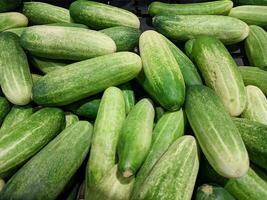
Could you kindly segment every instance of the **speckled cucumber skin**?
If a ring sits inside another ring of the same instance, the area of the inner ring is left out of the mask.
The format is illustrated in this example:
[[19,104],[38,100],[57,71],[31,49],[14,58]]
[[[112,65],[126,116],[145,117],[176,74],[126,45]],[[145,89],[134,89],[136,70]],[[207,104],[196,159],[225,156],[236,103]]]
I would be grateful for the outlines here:
[[230,178],[235,178],[243,176],[247,171],[249,167],[249,161],[248,154],[239,132],[230,116],[225,109],[220,99],[213,90],[205,86],[192,86],[188,89],[185,108],[188,120],[196,136],[202,150],[207,159],[216,172],[225,177]]
[[63,131],[20,169],[7,183],[0,196],[0,199],[10,199],[17,200],[21,199],[36,200],[40,199],[53,200],[60,194],[68,182],[78,169],[85,158],[89,150],[91,137],[93,128],[89,122],[81,121],[73,124]]
[[27,17],[20,13],[16,12],[7,12],[5,13],[0,13],[0,32],[1,32],[8,29],[13,28],[22,27],[26,27],[28,25],[28,21]]
[[238,116],[242,113],[246,106],[247,100],[246,92],[242,77],[234,60],[228,51],[222,43],[217,39],[211,37],[203,36],[198,38],[194,41],[193,50],[192,54],[195,62],[199,69],[205,81],[206,85],[213,89],[219,97],[223,103],[225,108],[229,112],[231,116]]
[[104,90],[110,86],[115,86],[121,84],[130,80],[137,76],[137,75],[141,70],[142,66],[140,57],[134,53],[126,52],[119,52],[113,54],[102,56],[95,58],[75,63],[50,73],[41,78],[33,87],[33,100],[40,105],[66,105],[95,94]]
[[195,200],[235,200],[235,198],[226,190],[222,187],[209,185],[207,184],[205,184],[201,186],[197,189],[196,197]]
[[88,27],[86,25],[82,24],[75,23],[69,22],[58,22],[54,23],[48,24],[45,25],[52,26],[59,26],[68,27],[72,27],[83,28],[88,29]]
[[0,12],[5,12],[13,10],[17,8],[21,4],[22,0],[1,0],[0,3]]
[[247,24],[240,20],[229,16],[209,15],[165,15],[160,16],[153,17],[153,24],[157,31],[158,31],[167,37],[173,40],[182,41],[186,41],[194,38],[201,35],[205,35],[215,37],[220,40],[225,44],[234,44],[239,42],[243,40],[247,37],[249,33],[249,29]]
[[135,95],[130,83],[128,83],[130,82],[126,83],[120,86],[121,91],[122,90],[124,98],[125,106],[125,110],[126,114],[128,114],[134,106],[135,104]]
[[0,95],[0,126],[4,120],[6,116],[9,112],[11,108],[11,105],[9,101],[4,97],[1,97]]

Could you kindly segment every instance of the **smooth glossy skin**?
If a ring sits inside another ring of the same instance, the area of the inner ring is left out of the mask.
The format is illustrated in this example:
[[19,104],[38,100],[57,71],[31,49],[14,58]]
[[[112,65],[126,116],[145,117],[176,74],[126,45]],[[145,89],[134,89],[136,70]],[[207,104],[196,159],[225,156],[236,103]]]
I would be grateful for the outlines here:
[[20,13],[16,12],[7,12],[5,13],[0,13],[0,32],[7,30],[11,28],[26,27],[28,25],[28,21],[27,17]]

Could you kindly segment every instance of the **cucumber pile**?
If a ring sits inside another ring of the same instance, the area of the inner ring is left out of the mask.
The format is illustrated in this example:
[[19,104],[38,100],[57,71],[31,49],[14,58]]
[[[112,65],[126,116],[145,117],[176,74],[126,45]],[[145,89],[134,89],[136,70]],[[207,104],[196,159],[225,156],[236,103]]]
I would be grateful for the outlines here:
[[[0,0],[0,196],[0,200],[74,200],[78,199],[95,200],[267,200],[267,70],[267,0],[236,1],[224,0],[201,3],[173,4],[154,2],[149,5],[148,12],[152,19],[153,29],[141,32],[139,18],[133,13],[127,10],[98,2],[83,0],[74,1],[68,9],[41,2],[24,2],[20,0]],[[229,50],[236,45],[244,46],[246,66],[238,66]]]

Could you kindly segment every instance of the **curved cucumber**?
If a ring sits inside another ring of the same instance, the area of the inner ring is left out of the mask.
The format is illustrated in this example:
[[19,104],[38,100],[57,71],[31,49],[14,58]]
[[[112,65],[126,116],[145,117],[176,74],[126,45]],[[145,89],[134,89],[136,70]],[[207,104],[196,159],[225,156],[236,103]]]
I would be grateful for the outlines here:
[[108,87],[121,84],[130,80],[137,76],[141,69],[141,60],[139,56],[133,53],[127,52],[121,52],[103,56],[75,63],[67,66],[62,69],[52,72],[41,78],[33,87],[33,100],[40,105],[65,105],[95,94],[102,91]]
[[25,31],[27,27],[20,27],[18,28],[13,28],[5,30],[4,32],[11,32],[16,34],[16,35],[20,37],[24,31]]
[[18,105],[26,105],[31,101],[32,89],[33,84],[28,62],[27,57],[19,42],[19,37],[13,33],[6,32],[1,34],[0,39],[1,51],[0,55],[1,75],[1,87],[3,92],[8,100],[12,103]]
[[206,184],[205,184],[201,186],[197,189],[196,197],[195,200],[235,200],[235,199],[228,191],[223,188],[218,186],[214,186]]
[[1,97],[0,95],[0,125],[2,124],[6,116],[9,112],[11,108],[11,105],[8,100],[4,97]]
[[1,0],[0,3],[0,12],[5,12],[13,10],[20,6],[20,5],[22,1],[23,0],[11,0],[13,1],[7,0]]
[[119,161],[118,166],[119,170],[123,175],[125,177],[129,177],[135,174],[141,166],[145,159],[148,153],[151,144],[152,138],[152,133],[154,117],[154,109],[152,105],[148,99],[142,99],[134,106],[128,115],[125,121],[121,130],[121,133],[118,145],[118,153]]
[[128,83],[130,82],[126,83],[120,86],[121,91],[122,90],[124,98],[125,106],[125,110],[126,114],[128,114],[134,106],[135,104],[135,95],[130,83]]
[[232,17],[227,16],[209,15],[164,15],[160,16],[153,17],[153,24],[156,29],[161,33],[167,37],[173,40],[182,41],[186,41],[190,39],[194,38],[200,35],[205,35],[215,37],[221,40],[225,44],[232,44],[237,43],[243,40],[247,37],[249,33],[249,29],[247,24],[240,20]]
[[193,49],[193,46],[195,39],[191,39],[189,40],[185,43],[185,47],[184,48],[185,52],[189,59],[190,57],[191,61],[193,61],[193,57],[192,53]]
[[67,113],[65,114],[66,128],[78,121],[79,121],[79,120],[78,116],[71,113]]
[[28,21],[27,17],[20,13],[16,12],[9,12],[5,13],[0,13],[0,32],[7,30],[11,28],[22,27],[26,27],[28,25]]
[[230,116],[225,109],[220,99],[213,90],[205,86],[192,86],[188,89],[185,107],[186,114],[192,128],[197,138],[201,148],[205,156],[216,172],[225,177],[230,178],[242,177],[247,171],[249,167],[249,161],[247,152],[244,144],[238,130],[235,125]]

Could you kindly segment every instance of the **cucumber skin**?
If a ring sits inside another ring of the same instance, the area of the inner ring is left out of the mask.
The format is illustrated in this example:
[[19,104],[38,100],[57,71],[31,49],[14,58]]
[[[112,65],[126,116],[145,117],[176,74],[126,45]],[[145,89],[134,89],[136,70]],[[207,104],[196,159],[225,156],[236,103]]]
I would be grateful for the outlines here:
[[178,4],[171,4],[159,2],[153,2],[149,5],[148,9],[148,13],[152,16],[159,15],[171,14],[184,15],[204,15],[202,14],[209,15],[227,15],[232,7],[233,7],[233,2],[228,0],[221,0],[223,1],[204,2],[200,3]]
[[86,25],[82,24],[75,23],[69,22],[65,23],[67,22],[59,22],[55,23],[47,24],[49,26],[57,26],[70,27],[83,28],[88,29],[88,27]]
[[222,103],[213,90],[205,86],[192,86],[188,88],[185,109],[189,122],[196,136],[202,150],[207,159],[216,172],[225,177],[230,178],[242,177],[247,171],[249,167],[249,158],[244,144],[238,130],[235,125],[230,116],[226,111]]
[[178,41],[186,41],[190,39],[196,38],[197,36],[204,35],[215,37],[220,40],[225,44],[234,44],[239,42],[243,40],[247,37],[249,33],[249,29],[247,24],[238,19],[227,16],[209,15],[163,15],[161,16],[155,16],[153,19],[153,25],[156,29],[158,31],[167,37],[173,40]]
[[[33,100],[40,105],[66,105],[95,94],[102,91],[108,87],[118,85],[133,79],[141,70],[142,66],[140,57],[134,53],[126,52],[121,52],[98,57],[69,65],[59,70],[50,73],[40,79],[33,87]],[[109,68],[105,67],[109,64]]]
[[1,87],[3,92],[8,100],[12,103],[16,105],[26,105],[31,101],[32,89],[33,84],[28,62],[27,57],[19,42],[19,37],[13,33],[6,32],[1,34],[0,39],[0,45],[2,46],[0,55],[1,75],[2,73],[1,80]]
[[193,46],[195,39],[191,39],[189,40],[185,43],[184,50],[186,54],[191,61],[193,62],[194,61],[192,53],[193,49]]
[[26,27],[28,25],[28,21],[27,17],[20,13],[16,12],[8,12],[6,13],[0,13],[0,32],[7,30],[11,28]]
[[249,35],[245,41],[245,51],[250,64],[250,65],[264,69],[264,70],[267,69],[267,53],[266,55],[267,49],[267,34],[261,27],[253,25],[249,26],[250,30],[250,34]]
[[166,152],[158,161],[151,171],[149,175],[145,180],[142,186],[138,192],[134,194],[131,200],[168,200],[172,199],[181,200],[190,200],[192,195],[198,171],[199,166],[199,162],[197,146],[195,139],[191,136],[183,136],[175,141]]
[[135,104],[135,95],[130,83],[128,83],[130,82],[126,83],[120,86],[121,91],[122,90],[124,98],[125,106],[125,110],[126,114],[128,114],[134,106]]
[[124,177],[128,177],[136,173],[139,168],[140,168],[146,157],[150,148],[151,143],[152,139],[152,135],[154,116],[155,114],[154,109],[151,103],[148,99],[142,99],[135,105],[128,115],[122,127],[118,144],[118,155],[119,159],[118,168],[121,173]]
[[89,150],[92,131],[92,126],[89,122],[81,121],[75,123],[63,131],[20,169],[7,183],[3,191],[2,191],[0,199],[26,199],[30,200],[41,199],[51,200],[56,198],[64,188],[64,187],[75,173],[82,163],[86,156]]
[[228,51],[225,47],[222,42],[217,39],[211,37],[203,36],[198,38],[194,41],[193,50],[192,54],[195,62],[199,69],[205,81],[206,85],[213,89],[219,97],[223,103],[225,108],[229,112],[231,116],[239,116],[243,112],[245,108],[247,103],[247,99],[245,87],[243,82],[242,77],[234,60]]
[[2,32],[10,32],[14,33],[18,36],[20,37],[24,31],[25,31],[27,27],[21,27],[17,28],[14,28],[8,29]]
[[42,76],[38,74],[32,74],[33,85],[34,84],[42,77]]
[[66,128],[75,123],[76,122],[80,121],[79,120],[78,116],[74,114],[70,113],[65,113],[65,115],[66,127],[64,128]]
[[0,13],[3,12],[7,12],[15,9],[21,4],[22,0],[11,0],[13,1],[7,0],[1,0],[0,5]]
[[235,199],[228,191],[223,188],[218,186],[214,186],[205,184],[201,186],[197,189],[196,197],[195,200],[235,200]]
[[11,108],[11,105],[9,101],[4,97],[0,96],[0,125],[2,124],[6,116],[9,112]]
[[235,0],[234,2],[238,4],[239,5],[263,5],[267,6],[267,0]]

